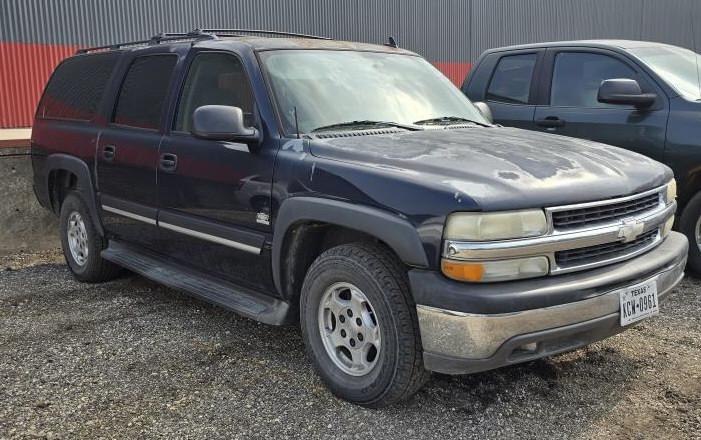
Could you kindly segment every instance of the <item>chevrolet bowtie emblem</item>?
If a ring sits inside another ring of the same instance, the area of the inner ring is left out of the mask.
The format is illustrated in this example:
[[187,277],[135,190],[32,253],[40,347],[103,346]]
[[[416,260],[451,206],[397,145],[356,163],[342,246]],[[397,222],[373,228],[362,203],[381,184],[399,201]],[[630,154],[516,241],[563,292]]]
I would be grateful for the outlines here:
[[635,219],[624,219],[618,233],[618,237],[623,239],[623,242],[626,243],[632,241],[640,235],[643,232],[644,224],[645,223],[639,222]]

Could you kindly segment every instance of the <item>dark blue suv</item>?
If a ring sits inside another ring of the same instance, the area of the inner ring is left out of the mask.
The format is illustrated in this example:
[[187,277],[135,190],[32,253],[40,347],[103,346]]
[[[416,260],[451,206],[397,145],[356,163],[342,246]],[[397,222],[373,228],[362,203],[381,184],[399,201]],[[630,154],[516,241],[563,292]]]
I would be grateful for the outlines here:
[[492,49],[481,56],[463,85],[463,90],[471,100],[487,102],[495,122],[505,125],[593,140],[635,151],[669,165],[674,172],[679,186],[679,218],[676,227],[690,240],[689,269],[701,275],[701,92],[699,70],[701,56],[689,50],[665,44],[636,41],[598,40],[531,44]]
[[671,169],[639,154],[601,144],[491,125],[455,86],[422,57],[396,47],[337,41],[300,35],[251,36],[243,30],[202,30],[184,34],[159,35],[150,40],[84,50],[57,66],[38,107],[32,135],[34,187],[40,203],[60,216],[60,231],[66,263],[77,279],[87,282],[107,281],[125,268],[257,320],[274,325],[299,324],[312,364],[335,395],[375,408],[409,397],[423,385],[430,371],[458,374],[482,371],[568,351],[619,332],[665,308],[659,304],[682,278],[687,252],[687,238],[670,231],[677,203]]

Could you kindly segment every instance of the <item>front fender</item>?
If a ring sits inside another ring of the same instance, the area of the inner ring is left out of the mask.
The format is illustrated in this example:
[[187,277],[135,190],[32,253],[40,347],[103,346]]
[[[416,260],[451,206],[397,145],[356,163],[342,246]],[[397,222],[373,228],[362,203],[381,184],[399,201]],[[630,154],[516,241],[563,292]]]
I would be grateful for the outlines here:
[[272,247],[272,261],[274,282],[277,289],[282,292],[282,284],[281,261],[284,242],[287,231],[295,224],[303,222],[322,222],[361,231],[377,238],[387,244],[399,257],[406,264],[410,266],[425,268],[429,266],[426,254],[417,230],[407,221],[396,215],[379,209],[331,199],[308,197],[292,197],[284,201],[280,207],[275,223]]

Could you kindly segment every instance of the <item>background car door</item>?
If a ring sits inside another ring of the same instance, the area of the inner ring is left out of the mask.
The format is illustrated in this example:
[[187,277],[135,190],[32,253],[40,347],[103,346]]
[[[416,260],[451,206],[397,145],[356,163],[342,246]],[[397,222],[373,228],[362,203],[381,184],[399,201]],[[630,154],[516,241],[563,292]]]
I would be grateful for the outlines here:
[[161,162],[158,172],[158,188],[160,205],[159,222],[163,239],[161,244],[163,252],[182,263],[256,289],[272,290],[269,251],[263,248],[270,234],[272,177],[277,141],[271,139],[251,149],[245,144],[195,138],[190,133],[192,115],[196,108],[205,105],[225,105],[241,107],[248,126],[255,125],[255,99],[243,65],[237,56],[228,52],[201,51],[193,53],[176,111],[172,132],[165,137],[160,149]]
[[[544,88],[543,105],[536,108],[534,121],[538,129],[554,133],[588,139],[618,146],[638,152],[658,160],[663,160],[668,106],[663,94],[637,66],[624,58],[612,52],[600,50],[551,49],[547,51],[545,75],[540,79],[550,86]],[[658,95],[657,102],[648,109],[637,109],[633,106],[607,104],[598,102],[597,97],[599,87],[605,79],[625,78],[638,80],[643,92],[653,92]]]
[[480,67],[480,72],[475,72],[476,75],[492,75],[486,79],[487,85],[486,89],[478,90],[472,88],[467,92],[468,96],[473,102],[480,101],[487,102],[491,110],[495,122],[504,125],[525,128],[533,128],[533,120],[535,108],[534,99],[535,89],[533,79],[536,73],[538,62],[542,57],[543,51],[529,51],[521,53],[517,52],[506,55],[496,54],[492,55],[493,59],[484,60],[487,65]]
[[160,124],[173,71],[178,59],[176,55],[159,54],[137,57],[131,62],[118,92],[111,120],[100,134],[97,149],[97,179],[103,222],[106,230],[121,240],[128,241],[149,247],[153,247],[158,236],[156,226],[157,197],[156,172],[158,160],[158,149],[161,139]]

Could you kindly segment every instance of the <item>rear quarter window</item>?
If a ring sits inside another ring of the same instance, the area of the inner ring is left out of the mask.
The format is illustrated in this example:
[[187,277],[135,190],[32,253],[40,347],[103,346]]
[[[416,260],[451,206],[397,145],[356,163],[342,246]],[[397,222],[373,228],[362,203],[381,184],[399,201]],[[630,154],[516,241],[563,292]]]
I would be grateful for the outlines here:
[[38,108],[37,116],[41,118],[79,120],[87,121],[92,119],[98,110],[99,105],[119,57],[119,53],[104,53],[106,54],[82,55],[66,59],[58,66],[48,83]]

